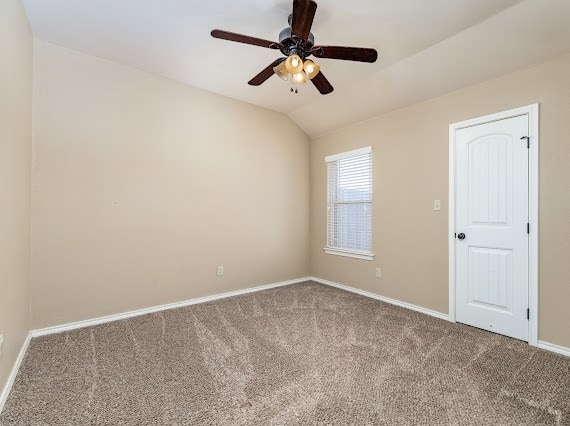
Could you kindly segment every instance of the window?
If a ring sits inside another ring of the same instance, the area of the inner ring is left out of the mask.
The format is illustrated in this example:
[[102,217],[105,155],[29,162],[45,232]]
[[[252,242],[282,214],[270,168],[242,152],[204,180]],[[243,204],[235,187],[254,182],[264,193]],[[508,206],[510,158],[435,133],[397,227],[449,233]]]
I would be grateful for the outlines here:
[[370,260],[374,257],[371,251],[372,189],[372,153],[371,146],[351,151],[326,157],[328,181],[327,226],[327,247],[323,250],[327,253]]

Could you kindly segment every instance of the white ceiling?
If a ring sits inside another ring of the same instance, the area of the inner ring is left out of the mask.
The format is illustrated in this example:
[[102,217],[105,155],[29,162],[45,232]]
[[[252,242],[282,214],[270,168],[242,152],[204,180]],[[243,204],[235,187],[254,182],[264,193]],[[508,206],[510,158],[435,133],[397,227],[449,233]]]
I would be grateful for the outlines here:
[[24,0],[33,31],[37,37],[73,49],[165,76],[204,89],[288,114],[311,136],[319,135],[349,123],[362,120],[386,111],[442,94],[461,87],[537,63],[570,50],[570,0],[318,0],[318,7],[312,31],[318,44],[372,47],[379,51],[379,61],[373,64],[322,59],[317,61],[336,91],[323,97],[311,84],[304,86],[298,95],[291,94],[287,83],[275,77],[258,87],[248,86],[247,81],[280,55],[277,51],[214,39],[210,35],[211,29],[218,28],[277,41],[279,31],[287,25],[287,19],[293,0]]

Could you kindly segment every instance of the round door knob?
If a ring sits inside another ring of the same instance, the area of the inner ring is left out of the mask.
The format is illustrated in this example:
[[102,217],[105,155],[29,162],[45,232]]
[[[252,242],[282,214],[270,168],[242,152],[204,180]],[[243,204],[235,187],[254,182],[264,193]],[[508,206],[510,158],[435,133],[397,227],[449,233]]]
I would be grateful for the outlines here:
[[463,233],[459,233],[457,236],[458,239],[462,240],[466,238],[466,235]]

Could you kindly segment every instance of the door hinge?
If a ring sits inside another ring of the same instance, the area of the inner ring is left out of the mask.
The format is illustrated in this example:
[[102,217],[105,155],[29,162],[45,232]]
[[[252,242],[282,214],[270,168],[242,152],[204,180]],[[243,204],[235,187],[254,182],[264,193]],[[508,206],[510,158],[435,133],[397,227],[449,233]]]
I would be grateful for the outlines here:
[[522,140],[526,139],[527,144],[527,148],[530,148],[530,137],[528,136],[524,136],[519,139]]
[[530,223],[527,223],[527,234],[530,234]]
[[527,308],[527,320],[531,319],[530,318],[530,310],[531,309]]

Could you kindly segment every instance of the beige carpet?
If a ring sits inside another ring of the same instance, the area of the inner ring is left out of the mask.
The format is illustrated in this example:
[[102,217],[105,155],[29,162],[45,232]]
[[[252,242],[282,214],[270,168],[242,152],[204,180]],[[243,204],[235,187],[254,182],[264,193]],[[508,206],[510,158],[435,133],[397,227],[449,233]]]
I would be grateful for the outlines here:
[[535,349],[524,343],[463,325],[454,324],[319,284],[304,283],[138,317],[33,340],[0,419],[1,425],[92,424],[110,425],[341,424],[570,424],[570,358]]

